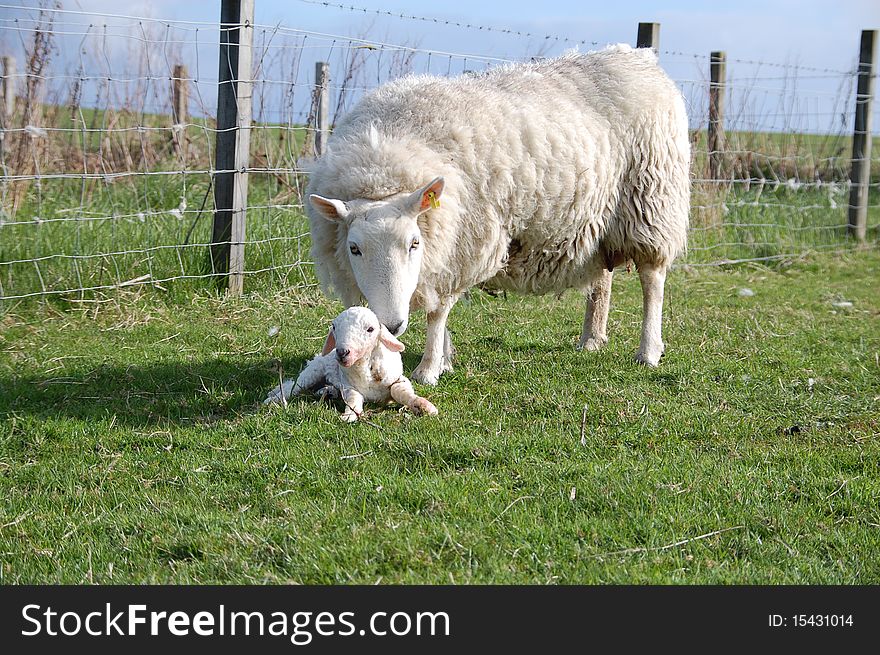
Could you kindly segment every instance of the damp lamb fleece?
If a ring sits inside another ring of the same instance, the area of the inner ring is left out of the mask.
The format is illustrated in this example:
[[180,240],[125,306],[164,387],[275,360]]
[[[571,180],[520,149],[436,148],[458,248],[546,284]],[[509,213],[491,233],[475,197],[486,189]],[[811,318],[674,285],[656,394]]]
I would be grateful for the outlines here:
[[[412,305],[430,312],[455,300],[471,286],[479,284],[535,293],[558,292],[568,288],[582,288],[589,296],[595,284],[611,286],[606,273],[627,260],[662,271],[686,248],[689,204],[689,144],[687,118],[682,95],[658,64],[653,51],[620,45],[585,54],[569,53],[558,58],[500,67],[481,74],[457,77],[411,76],[387,84],[366,95],[334,129],[325,155],[314,165],[306,193],[343,200],[364,199],[380,200],[415,191],[439,175],[446,179],[441,203],[418,217],[424,245],[423,262]],[[361,298],[349,264],[344,223],[328,221],[307,202],[317,275],[324,288],[351,305]],[[662,351],[658,316],[656,330],[646,363],[655,365]],[[589,306],[581,346],[587,342],[591,310]],[[604,339],[604,315],[592,331]],[[656,303],[656,292],[646,303]],[[662,306],[662,276],[659,297]]]

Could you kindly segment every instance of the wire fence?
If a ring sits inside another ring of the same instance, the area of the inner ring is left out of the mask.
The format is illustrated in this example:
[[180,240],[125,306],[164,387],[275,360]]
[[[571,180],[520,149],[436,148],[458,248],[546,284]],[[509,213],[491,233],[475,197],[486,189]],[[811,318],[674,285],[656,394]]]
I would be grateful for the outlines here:
[[[219,23],[174,21],[63,10],[58,4],[28,9],[0,4],[0,55],[4,55],[0,118],[0,302],[47,296],[74,299],[115,289],[148,285],[161,289],[198,287],[225,276],[210,256],[215,179],[225,171],[216,168]],[[809,252],[848,249],[847,224],[857,60],[854,47],[852,67],[838,70],[729,58],[722,146],[713,163],[708,144],[710,56],[661,49],[660,60],[680,86],[688,105],[693,149],[693,193],[689,252],[682,262],[692,266],[783,259]],[[367,28],[358,38],[278,25],[254,25],[252,114],[244,272],[248,286],[302,287],[314,284],[302,201],[307,162],[316,154],[315,62],[329,62],[329,123],[346,113],[365,91],[410,72],[450,76],[479,71],[511,61],[551,55],[573,45],[594,47],[600,44],[503,28],[445,22],[445,29],[497,31],[523,46],[518,57],[427,49],[411,43],[371,38]],[[867,241],[876,245],[880,220],[880,150],[875,148],[870,164]],[[431,21],[436,19],[373,10],[401,21]],[[328,12],[357,9],[322,2]]]

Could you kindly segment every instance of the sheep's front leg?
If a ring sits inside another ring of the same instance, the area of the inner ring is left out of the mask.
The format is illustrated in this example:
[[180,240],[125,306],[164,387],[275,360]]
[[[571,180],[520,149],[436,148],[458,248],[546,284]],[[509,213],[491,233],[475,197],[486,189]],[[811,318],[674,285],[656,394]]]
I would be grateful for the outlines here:
[[666,273],[666,266],[653,263],[642,263],[637,266],[643,293],[643,322],[640,345],[635,358],[637,362],[656,368],[665,349],[662,339],[662,311]]
[[364,398],[362,394],[355,389],[350,387],[345,387],[342,391],[342,395],[346,408],[340,418],[346,422],[356,422],[363,412],[363,408]]
[[391,385],[390,392],[393,399],[400,404],[406,406],[417,415],[427,414],[428,415],[438,415],[438,409],[426,398],[419,396],[415,393],[411,383],[405,376],[401,376],[398,380]]
[[578,346],[578,350],[597,351],[607,344],[608,340],[606,331],[608,315],[610,307],[610,299],[613,275],[613,271],[602,268],[587,294],[587,303],[582,332]]
[[413,373],[412,378],[418,382],[430,385],[436,385],[442,372],[452,370],[451,362],[447,361],[444,355],[446,339],[446,323],[450,311],[456,300],[450,300],[441,304],[436,311],[427,314],[427,328],[425,352],[420,363]]

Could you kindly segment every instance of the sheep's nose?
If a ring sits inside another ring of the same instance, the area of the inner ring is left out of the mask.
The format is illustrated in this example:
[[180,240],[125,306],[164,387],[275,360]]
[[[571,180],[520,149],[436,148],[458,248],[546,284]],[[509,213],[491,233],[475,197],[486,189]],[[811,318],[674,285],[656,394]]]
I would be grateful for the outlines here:
[[403,330],[401,329],[404,325],[405,321],[399,321],[396,323],[386,325],[390,333],[395,336],[399,336]]
[[350,349],[346,349],[338,348],[336,350],[336,354],[337,358],[339,361],[343,361],[350,353]]

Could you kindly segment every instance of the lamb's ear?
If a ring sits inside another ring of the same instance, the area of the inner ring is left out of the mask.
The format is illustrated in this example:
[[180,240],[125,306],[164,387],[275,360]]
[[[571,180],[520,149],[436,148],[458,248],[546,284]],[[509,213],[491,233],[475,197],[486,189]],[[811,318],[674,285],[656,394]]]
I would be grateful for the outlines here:
[[349,210],[343,201],[335,199],[326,198],[316,194],[310,194],[309,199],[313,207],[326,219],[332,221],[338,221],[343,219],[349,214]]
[[432,208],[438,208],[440,205],[440,200],[445,184],[443,177],[437,177],[426,186],[410,195],[408,202],[411,211],[417,215]]
[[328,333],[323,346],[322,350],[321,355],[326,355],[336,349],[336,342],[334,333],[332,328]]
[[394,337],[386,327],[382,324],[380,331],[380,340],[384,346],[393,352],[402,352],[405,348],[404,344]]

